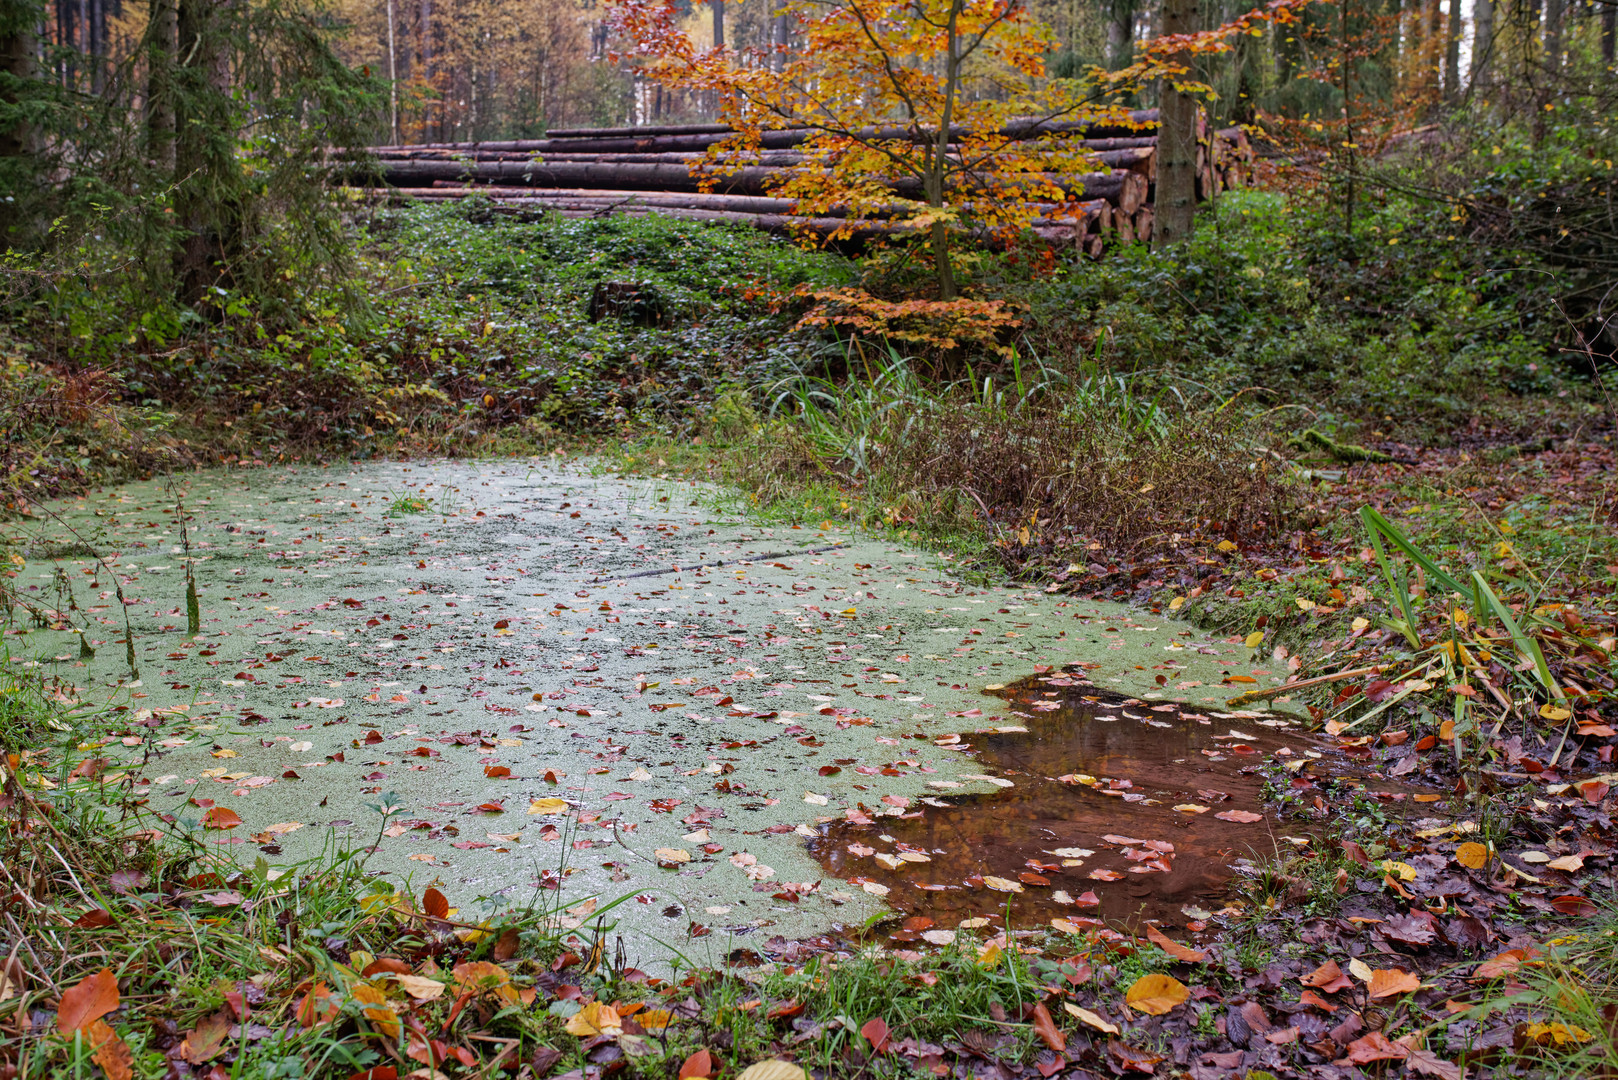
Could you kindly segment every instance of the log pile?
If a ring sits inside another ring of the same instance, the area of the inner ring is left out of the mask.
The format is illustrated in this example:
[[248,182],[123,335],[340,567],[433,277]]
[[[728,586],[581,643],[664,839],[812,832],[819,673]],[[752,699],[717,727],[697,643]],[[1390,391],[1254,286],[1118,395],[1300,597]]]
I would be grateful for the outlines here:
[[[799,147],[812,133],[803,128],[765,132],[763,151],[728,169],[723,162],[709,164],[710,191],[691,167],[707,160],[708,149],[728,136],[729,129],[714,124],[662,127],[553,130],[546,139],[375,147],[371,179],[379,175],[384,186],[362,188],[367,198],[443,202],[481,194],[501,205],[534,209],[567,217],[658,214],[691,220],[740,224],[782,234],[793,229],[848,236],[857,242],[908,231],[896,202],[891,216],[795,218],[792,201],[771,194],[788,169],[808,163]],[[1128,125],[1049,121],[1007,125],[999,134],[1014,139],[1055,132],[1067,147],[1084,151],[1100,168],[1081,175],[1046,175],[1073,200],[1063,204],[1038,204],[1033,233],[1055,246],[1075,246],[1098,256],[1109,242],[1148,241],[1151,237],[1157,161],[1157,110],[1138,110]],[[1197,198],[1204,201],[1251,181],[1253,151],[1242,128],[1210,132],[1202,125],[1198,134]],[[901,177],[891,184],[896,197],[915,200],[922,194],[916,181]],[[888,140],[907,137],[904,130],[872,128],[861,135]]]

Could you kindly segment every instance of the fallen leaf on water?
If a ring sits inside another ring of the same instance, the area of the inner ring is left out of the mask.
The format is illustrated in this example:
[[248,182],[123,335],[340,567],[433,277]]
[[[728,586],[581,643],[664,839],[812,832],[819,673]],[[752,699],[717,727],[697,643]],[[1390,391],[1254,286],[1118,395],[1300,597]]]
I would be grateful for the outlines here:
[[660,865],[665,866],[677,866],[690,862],[692,857],[689,852],[683,849],[663,848],[657,848],[654,853]]
[[567,811],[569,803],[560,798],[547,797],[532,800],[528,809],[527,814],[534,815],[555,814]]
[[1003,878],[992,876],[985,876],[982,881],[985,887],[995,891],[1010,893],[1022,893],[1024,889],[1023,885],[1018,882]]
[[1118,1034],[1120,1029],[1094,1012],[1065,1001],[1063,1005],[1065,1011],[1086,1025],[1104,1033],[1114,1035]]
[[1262,814],[1241,810],[1222,811],[1214,816],[1218,819],[1234,823],[1254,823],[1264,820]]
[[1130,1007],[1150,1015],[1164,1015],[1188,1000],[1189,991],[1182,983],[1170,976],[1160,973],[1153,973],[1142,976],[1134,982],[1126,993],[1125,1000]]
[[241,824],[243,819],[234,811],[223,807],[213,807],[206,812],[203,819],[204,828],[210,830],[229,830]]

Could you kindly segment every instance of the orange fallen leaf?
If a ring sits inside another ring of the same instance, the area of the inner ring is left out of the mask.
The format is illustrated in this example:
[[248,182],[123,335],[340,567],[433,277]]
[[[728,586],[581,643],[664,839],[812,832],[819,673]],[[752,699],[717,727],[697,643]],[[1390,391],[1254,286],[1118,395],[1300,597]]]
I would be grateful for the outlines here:
[[204,828],[210,830],[229,830],[242,824],[242,818],[233,810],[223,807],[213,807],[206,812],[203,819]]
[[1399,969],[1374,969],[1368,987],[1369,997],[1373,1000],[1414,992],[1421,987],[1420,979],[1413,974]]
[[1035,1006],[1032,1016],[1033,1028],[1051,1051],[1060,1054],[1065,1050],[1066,1043],[1064,1034],[1056,1027],[1054,1020],[1046,1006],[1042,1003]]
[[1455,861],[1468,869],[1480,870],[1486,866],[1489,860],[1489,848],[1482,843],[1468,842],[1458,846],[1454,855]]
[[1181,944],[1168,937],[1154,926],[1147,924],[1147,938],[1165,952],[1177,959],[1188,962],[1205,962],[1208,958],[1207,953]]
[[1305,986],[1314,987],[1328,993],[1336,992],[1352,986],[1352,982],[1342,971],[1339,965],[1334,961],[1327,961],[1302,980]]
[[65,1036],[70,1036],[75,1031],[84,1029],[118,1007],[120,999],[116,978],[108,967],[85,978],[62,994],[58,1008],[57,1021],[58,1031]]
[[713,1075],[714,1065],[711,1054],[707,1049],[703,1048],[696,1051],[687,1057],[677,1073],[678,1080],[703,1080]]

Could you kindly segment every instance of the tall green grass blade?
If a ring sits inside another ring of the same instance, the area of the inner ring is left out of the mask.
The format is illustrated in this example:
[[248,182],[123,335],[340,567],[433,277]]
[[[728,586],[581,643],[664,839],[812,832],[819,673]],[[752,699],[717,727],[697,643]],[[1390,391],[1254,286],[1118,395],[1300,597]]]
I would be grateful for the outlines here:
[[1551,696],[1561,700],[1564,696],[1550,669],[1546,658],[1537,640],[1524,632],[1513,616],[1509,606],[1502,601],[1477,571],[1472,571],[1474,585],[1495,615],[1503,623],[1519,653],[1533,660],[1535,675]]
[[1465,595],[1470,591],[1423,554],[1374,508],[1367,506],[1361,509],[1361,518],[1374,538],[1379,533],[1408,558],[1423,569],[1432,581],[1446,591]]

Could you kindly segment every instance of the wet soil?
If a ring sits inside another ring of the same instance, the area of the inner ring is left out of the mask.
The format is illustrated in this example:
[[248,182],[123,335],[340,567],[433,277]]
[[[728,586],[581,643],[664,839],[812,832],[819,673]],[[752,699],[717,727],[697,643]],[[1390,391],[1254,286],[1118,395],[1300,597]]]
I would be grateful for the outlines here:
[[[954,746],[1002,785],[993,793],[918,800],[902,807],[878,802],[830,825],[809,847],[826,871],[883,896],[898,913],[930,917],[941,928],[979,917],[1025,927],[1060,919],[1083,925],[1184,927],[1226,904],[1236,866],[1316,843],[1327,829],[1322,820],[1280,820],[1263,806],[1266,779],[1302,794],[1323,784],[1357,784],[1375,775],[1342,752],[1337,740],[1322,741],[1285,717],[1216,711],[1125,697],[1096,687],[1075,672],[1033,676],[998,691],[1010,704],[1012,725],[962,735]],[[1375,779],[1376,794],[1398,807],[1413,790]],[[899,930],[896,940],[914,940],[914,930]]]

